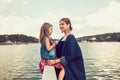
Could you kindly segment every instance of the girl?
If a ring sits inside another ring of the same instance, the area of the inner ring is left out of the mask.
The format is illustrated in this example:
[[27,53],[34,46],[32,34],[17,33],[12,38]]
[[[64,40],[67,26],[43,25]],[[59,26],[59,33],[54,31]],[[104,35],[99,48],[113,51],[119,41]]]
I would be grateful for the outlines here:
[[[52,32],[53,28],[52,25],[49,23],[44,23],[41,27],[40,38],[41,48],[40,52],[41,50],[41,59],[39,67],[40,65],[40,72],[43,73],[44,67],[46,65],[51,66],[50,64],[47,63],[47,60],[51,60],[56,59],[56,56],[55,51],[56,53],[55,46],[56,46],[58,42],[57,41],[53,42],[50,38],[50,34],[51,35],[53,31]],[[54,67],[59,68],[61,69],[58,77],[58,80],[63,80],[65,72],[64,73],[64,69],[61,64],[62,63],[58,63],[53,65],[52,66],[56,66]]]

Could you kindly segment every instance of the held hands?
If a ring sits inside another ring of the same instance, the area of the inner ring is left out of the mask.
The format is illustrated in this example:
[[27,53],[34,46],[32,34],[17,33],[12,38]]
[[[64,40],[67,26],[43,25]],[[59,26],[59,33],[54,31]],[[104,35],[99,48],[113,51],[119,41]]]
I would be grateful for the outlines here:
[[60,62],[60,59],[56,59],[54,60],[47,60],[47,63],[51,65],[55,64]]
[[47,60],[47,63],[51,65],[56,64],[56,61],[54,60]]
[[54,44],[57,45],[58,43],[58,41],[54,41]]
[[53,46],[54,44],[54,48],[58,43],[58,41],[54,41]]

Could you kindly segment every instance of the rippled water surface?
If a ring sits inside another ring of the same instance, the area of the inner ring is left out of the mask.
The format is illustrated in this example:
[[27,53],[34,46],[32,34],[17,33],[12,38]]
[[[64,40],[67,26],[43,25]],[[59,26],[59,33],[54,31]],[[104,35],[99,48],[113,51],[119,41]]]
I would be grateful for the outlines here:
[[[0,80],[41,80],[42,76],[39,72],[39,68],[38,66],[40,58],[39,51],[40,44],[30,44],[28,45],[1,45],[0,48]],[[120,43],[114,42],[104,42],[102,43],[79,43],[81,47],[83,54],[85,65],[86,72],[87,78],[87,80],[120,80]]]

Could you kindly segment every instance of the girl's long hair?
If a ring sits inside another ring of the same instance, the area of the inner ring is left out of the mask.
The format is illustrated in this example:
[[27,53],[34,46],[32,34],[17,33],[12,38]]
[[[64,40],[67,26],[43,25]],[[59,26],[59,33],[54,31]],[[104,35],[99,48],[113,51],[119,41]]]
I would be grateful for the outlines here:
[[50,40],[49,33],[49,28],[53,26],[49,23],[43,23],[40,30],[39,42],[42,43],[44,39],[45,36],[49,38]]

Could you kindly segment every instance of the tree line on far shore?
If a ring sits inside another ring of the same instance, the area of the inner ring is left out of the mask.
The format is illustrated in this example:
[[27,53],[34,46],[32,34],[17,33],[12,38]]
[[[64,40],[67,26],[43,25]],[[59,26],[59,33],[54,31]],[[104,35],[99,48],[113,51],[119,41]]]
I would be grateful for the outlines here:
[[[76,38],[78,42],[120,42],[120,32],[116,32],[118,33],[108,33],[96,35],[87,36],[81,37]],[[0,35],[0,44],[2,44],[6,43],[4,44],[9,43],[15,44],[28,43],[38,43],[39,40],[35,37],[29,36],[22,34],[13,34],[9,35],[5,34],[6,35]],[[59,40],[57,39],[52,39],[55,40]]]
[[9,35],[5,34],[6,35],[0,35],[0,43],[10,42],[13,43],[37,43],[38,41],[38,39],[34,37],[21,34],[13,34]]
[[82,42],[86,41],[87,42],[120,42],[120,32],[115,32],[117,33],[108,33],[95,35],[90,36],[86,36],[77,38],[77,41]]

